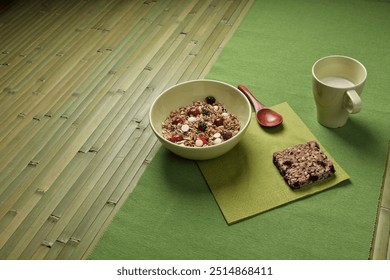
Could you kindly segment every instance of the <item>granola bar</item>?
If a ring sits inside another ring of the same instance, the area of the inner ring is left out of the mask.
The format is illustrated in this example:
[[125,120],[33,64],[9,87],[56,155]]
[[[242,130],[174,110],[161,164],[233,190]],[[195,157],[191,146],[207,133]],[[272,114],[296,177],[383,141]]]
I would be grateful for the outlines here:
[[316,141],[310,141],[303,144],[299,144],[274,153],[273,154],[273,162],[288,185],[293,189],[298,189],[316,182],[321,181],[334,175],[336,171],[332,162],[323,152]]

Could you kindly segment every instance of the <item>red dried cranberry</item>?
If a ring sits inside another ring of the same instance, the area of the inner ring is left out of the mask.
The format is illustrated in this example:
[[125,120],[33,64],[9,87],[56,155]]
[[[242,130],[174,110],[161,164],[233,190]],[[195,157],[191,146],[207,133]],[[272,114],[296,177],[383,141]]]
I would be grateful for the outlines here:
[[221,135],[224,140],[228,140],[228,139],[232,138],[233,135],[232,132],[228,131],[223,131],[221,134]]
[[183,136],[179,134],[175,134],[177,135],[173,135],[169,140],[172,142],[177,142],[183,140]]
[[173,123],[175,125],[184,123],[184,120],[182,118],[178,117],[176,118],[172,121],[172,125]]
[[199,107],[191,107],[189,111],[188,112],[189,115],[196,116],[200,114],[201,113],[201,109],[200,111]]
[[214,120],[214,124],[217,126],[222,126],[224,122],[224,119],[220,117],[219,117]]

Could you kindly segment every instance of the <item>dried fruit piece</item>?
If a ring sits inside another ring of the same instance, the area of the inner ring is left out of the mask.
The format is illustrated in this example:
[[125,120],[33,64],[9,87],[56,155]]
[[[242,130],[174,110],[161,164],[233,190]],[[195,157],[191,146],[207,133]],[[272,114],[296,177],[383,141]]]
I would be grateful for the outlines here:
[[220,117],[219,117],[214,120],[214,124],[217,126],[222,126],[224,122],[224,119]]
[[205,99],[205,101],[209,104],[214,104],[216,101],[215,97],[211,96],[207,96]]
[[200,111],[199,107],[191,107],[189,110],[188,114],[194,116],[196,116],[200,114],[201,113],[201,109]]
[[207,128],[207,124],[205,122],[201,122],[198,124],[198,128],[199,130],[204,132],[204,130],[205,132]]
[[211,114],[209,110],[205,108],[202,108],[202,114],[208,116]]
[[232,132],[228,131],[223,131],[221,134],[221,135],[224,140],[228,140],[228,139],[232,138],[233,135]]
[[172,124],[176,124],[175,125],[179,124],[184,123],[184,120],[182,118],[178,117],[176,118],[172,121]]
[[177,135],[173,135],[169,140],[173,142],[177,142],[183,140],[183,136],[179,134],[175,134]]

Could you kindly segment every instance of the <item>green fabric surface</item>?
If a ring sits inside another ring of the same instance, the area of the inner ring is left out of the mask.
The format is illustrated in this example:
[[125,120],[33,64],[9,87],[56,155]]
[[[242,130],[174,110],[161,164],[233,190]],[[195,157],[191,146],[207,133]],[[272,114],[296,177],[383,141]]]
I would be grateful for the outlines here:
[[253,112],[251,122],[242,140],[232,151],[216,159],[197,162],[228,224],[231,224],[264,212],[285,204],[314,194],[332,187],[349,178],[347,174],[329,154],[321,147],[323,151],[333,162],[337,172],[332,178],[298,190],[290,189],[274,165],[272,159],[272,153],[291,146],[314,140],[321,144],[286,102],[272,107],[276,111],[282,115],[284,119],[282,125],[274,128],[261,128],[257,122]]
[[[182,159],[161,148],[146,170],[135,189],[118,213],[90,256],[91,259],[368,259],[376,217],[377,205],[385,167],[388,142],[390,138],[390,93],[390,57],[389,53],[390,37],[390,3],[386,1],[324,0],[269,1],[255,0],[254,4],[210,71],[207,78],[222,80],[233,85],[244,84],[263,102],[270,106],[287,102],[326,149],[350,176],[350,180],[331,189],[272,210],[242,222],[231,225],[227,224],[196,162]],[[346,126],[339,129],[327,129],[317,123],[314,103],[311,90],[311,66],[317,59],[331,54],[339,54],[351,56],[361,61],[368,69],[368,78],[362,96],[362,111],[358,114],[351,116]]]

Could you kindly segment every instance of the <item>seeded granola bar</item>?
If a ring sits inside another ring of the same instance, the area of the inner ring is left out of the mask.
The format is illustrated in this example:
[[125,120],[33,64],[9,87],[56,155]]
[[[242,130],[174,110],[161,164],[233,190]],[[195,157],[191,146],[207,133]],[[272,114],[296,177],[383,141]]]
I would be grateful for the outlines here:
[[277,152],[273,153],[273,162],[288,185],[293,189],[298,189],[316,182],[321,181],[334,175],[335,169],[332,162],[323,152],[316,141],[310,141],[303,144],[299,144],[282,150]]

